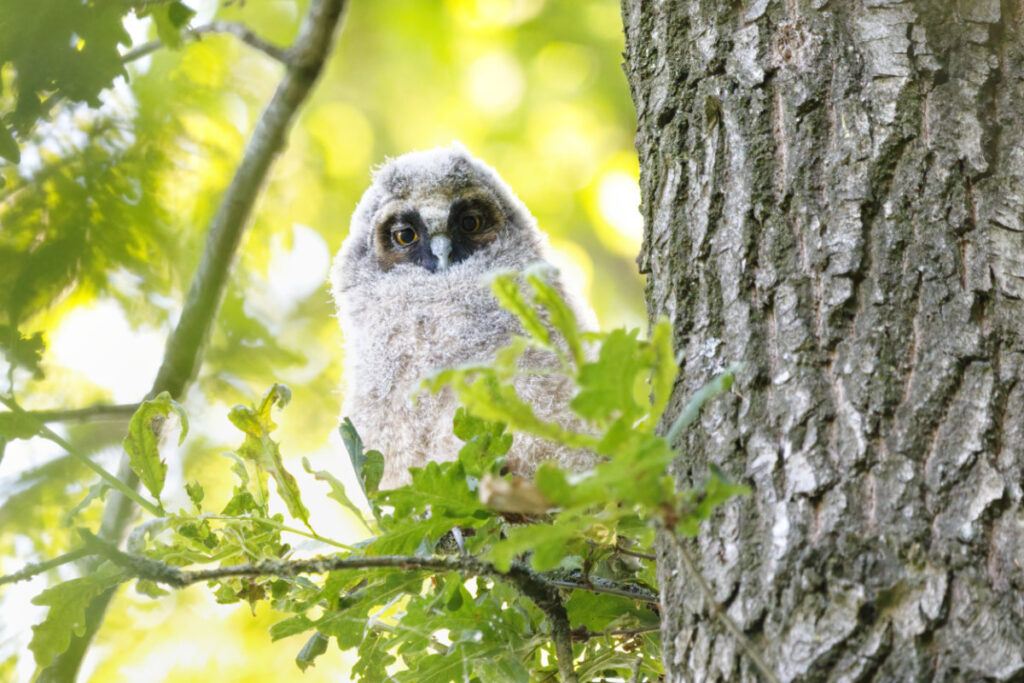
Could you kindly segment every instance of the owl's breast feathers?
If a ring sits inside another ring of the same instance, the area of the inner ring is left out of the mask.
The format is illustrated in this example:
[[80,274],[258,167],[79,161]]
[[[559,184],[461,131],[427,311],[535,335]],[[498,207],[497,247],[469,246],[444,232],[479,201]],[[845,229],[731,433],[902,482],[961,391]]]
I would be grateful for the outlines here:
[[[383,487],[390,488],[410,482],[408,468],[455,459],[462,443],[452,434],[452,420],[458,404],[451,390],[413,398],[424,378],[440,370],[475,363],[487,363],[522,330],[517,319],[498,305],[488,281],[498,271],[521,271],[537,261],[546,262],[546,238],[525,206],[490,167],[471,156],[460,146],[400,156],[380,169],[353,215],[351,230],[332,270],[332,286],[344,331],[347,390],[344,414],[351,418],[367,446],[381,451],[385,457]],[[567,377],[526,372],[515,381],[516,390],[541,419],[557,421],[569,429],[581,426],[568,408],[573,388]],[[553,459],[577,471],[593,463],[594,455],[562,447],[519,433],[507,460],[513,471],[529,476],[543,460]],[[502,220],[486,238],[473,238],[472,248],[458,254],[452,226],[475,230],[481,224]],[[577,296],[572,296],[556,278],[555,287],[566,296],[583,329],[593,329],[593,315]],[[459,196],[475,201],[486,195],[498,212],[489,218],[476,204],[459,214]],[[524,357],[524,369],[548,366],[553,359],[537,353]],[[402,217],[408,206],[415,208],[417,220]],[[402,258],[388,256],[385,247],[396,249]],[[429,253],[416,252],[430,239]],[[443,227],[447,231],[444,240],[435,239]]]

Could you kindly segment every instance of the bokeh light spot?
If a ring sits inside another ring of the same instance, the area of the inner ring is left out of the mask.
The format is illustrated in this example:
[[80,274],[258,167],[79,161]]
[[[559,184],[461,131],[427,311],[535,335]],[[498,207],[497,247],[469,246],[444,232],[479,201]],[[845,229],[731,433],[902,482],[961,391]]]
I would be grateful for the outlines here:
[[365,175],[373,148],[374,138],[372,127],[364,114],[358,109],[345,103],[331,102],[316,107],[307,117],[306,128],[310,134],[322,148],[327,172],[333,177],[343,177],[358,174]]
[[591,51],[583,46],[562,42],[551,42],[541,49],[534,60],[533,68],[541,85],[560,94],[574,94],[589,83],[595,72],[595,60]]
[[521,103],[525,89],[525,80],[518,62],[511,56],[503,52],[491,52],[472,62],[467,70],[466,87],[467,95],[474,105],[485,113],[493,115],[502,115],[511,112]]
[[52,350],[59,364],[80,372],[96,384],[110,391],[114,402],[123,403],[137,401],[147,393],[151,386],[162,358],[165,334],[153,329],[132,329],[119,305],[111,300],[99,300],[95,305],[78,307],[63,318],[52,339]]
[[603,175],[598,186],[598,206],[602,216],[605,220],[627,244],[630,252],[635,252],[639,249],[643,230],[643,219],[638,208],[641,200],[640,189],[636,178],[622,171],[612,171]]
[[460,24],[475,30],[513,27],[537,16],[544,7],[545,0],[448,0],[447,5],[449,10]]

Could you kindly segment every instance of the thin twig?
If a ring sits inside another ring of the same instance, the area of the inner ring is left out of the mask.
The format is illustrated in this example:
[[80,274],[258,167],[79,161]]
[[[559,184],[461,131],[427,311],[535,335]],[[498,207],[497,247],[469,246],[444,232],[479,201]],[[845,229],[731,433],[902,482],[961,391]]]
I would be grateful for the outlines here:
[[160,506],[146,499],[138,493],[136,489],[129,486],[102,467],[20,407],[12,398],[0,395],[0,401],[13,412],[33,423],[38,435],[58,445],[81,463],[90,469],[114,489],[118,491],[155,516],[162,516],[165,512]]
[[199,519],[211,519],[225,521],[239,521],[265,525],[275,528],[281,531],[298,535],[329,545],[336,547],[343,550],[354,551],[354,547],[315,533],[289,526],[275,520],[268,518],[261,518],[238,516],[223,515],[203,513],[199,517]]
[[[291,60],[289,51],[266,41],[247,27],[239,23],[222,21],[215,21],[186,31],[186,33],[194,38],[198,39],[203,35],[214,33],[226,33],[234,36],[246,44],[273,59],[287,66]],[[162,40],[154,40],[142,44],[125,53],[121,57],[121,63],[129,63],[151,54],[164,46]]]
[[55,558],[42,562],[33,564],[29,564],[20,570],[11,574],[0,576],[0,585],[27,580],[37,575],[45,572],[56,567],[76,561],[93,553],[94,552],[86,548],[78,548]]
[[303,574],[321,574],[344,569],[396,568],[404,570],[457,571],[466,576],[488,576],[510,583],[544,612],[550,624],[562,682],[575,683],[577,679],[573,666],[572,633],[565,608],[552,581],[521,563],[513,563],[507,572],[498,570],[494,565],[468,556],[425,557],[409,556],[346,557],[326,556],[294,560],[266,560],[256,563],[189,570],[121,551],[114,545],[88,532],[82,531],[86,547],[128,571],[132,576],[157,582],[176,588],[183,588],[192,584],[234,577],[270,576],[291,577]]
[[84,408],[63,410],[24,411],[41,423],[68,422],[79,422],[128,419],[136,412],[140,404],[130,404],[97,405]]
[[574,640],[583,641],[594,638],[607,637],[627,637],[641,635],[648,633],[657,632],[660,630],[660,624],[659,626],[639,627],[637,628],[612,630],[600,632],[594,632],[589,630],[584,627],[579,627],[572,630],[572,636]]
[[613,581],[596,577],[590,577],[586,583],[555,579],[550,580],[552,584],[559,587],[586,591],[598,594],[614,595],[645,602],[659,602],[659,595],[642,588],[630,585],[624,586]]
[[656,556],[652,554],[636,552],[625,548],[619,545],[610,546],[601,544],[588,538],[587,543],[593,547],[610,551],[616,554],[620,554],[650,561],[656,561]]
[[659,525],[672,541],[679,553],[685,569],[696,582],[705,599],[709,609],[730,634],[734,637],[742,650],[749,656],[755,667],[769,683],[779,683],[779,680],[743,632],[715,599],[712,591],[706,580],[698,569],[692,557],[689,552],[672,529]]
[[[181,398],[198,373],[204,349],[224,296],[239,246],[250,222],[250,216],[266,182],[273,163],[285,145],[288,133],[300,107],[310,94],[331,51],[347,0],[312,0],[289,53],[292,57],[273,96],[262,113],[231,181],[207,230],[207,241],[178,322],[166,343],[163,361],[147,399],[166,391],[176,398]],[[84,626],[68,647],[39,677],[39,681],[73,681],[89,644],[102,622],[113,591],[108,591],[89,604]],[[100,531],[102,538],[119,542],[124,536],[134,514],[131,499],[115,494],[108,501]],[[138,479],[123,457],[117,474],[130,487],[138,486]]]

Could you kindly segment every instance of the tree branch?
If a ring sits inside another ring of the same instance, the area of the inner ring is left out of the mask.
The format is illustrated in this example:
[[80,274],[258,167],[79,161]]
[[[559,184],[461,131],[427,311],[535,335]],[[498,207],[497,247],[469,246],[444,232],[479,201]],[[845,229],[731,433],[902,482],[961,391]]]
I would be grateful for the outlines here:
[[615,554],[619,554],[646,560],[651,561],[656,561],[656,557],[652,554],[638,552],[627,549],[617,544],[613,546],[604,545],[590,539],[586,540],[590,546],[598,549],[610,551]]
[[659,595],[637,586],[631,585],[624,586],[614,581],[597,577],[589,577],[587,582],[578,582],[556,579],[551,579],[551,583],[556,586],[576,590],[582,590],[598,594],[609,594],[645,602],[658,603]]
[[714,595],[706,580],[698,569],[689,552],[672,529],[659,525],[672,541],[680,556],[685,569],[696,582],[701,592],[704,596],[709,609],[730,634],[734,637],[739,646],[749,657],[757,670],[770,683],[779,683],[779,680],[740,628],[728,615],[719,603],[714,599]]
[[134,486],[127,484],[88,457],[25,411],[11,398],[0,395],[0,401],[13,412],[35,423],[33,427],[38,435],[58,445],[75,459],[93,471],[113,489],[156,516],[162,516],[164,512],[159,505],[147,500],[139,494]]
[[37,575],[59,566],[73,562],[94,553],[87,548],[78,548],[50,560],[38,563],[26,565],[23,569],[8,575],[0,576],[0,585],[2,585],[27,580]]
[[82,534],[89,551],[101,555],[129,572],[133,577],[150,580],[176,588],[183,588],[193,584],[233,577],[256,576],[292,577],[302,574],[321,574],[343,569],[397,568],[404,570],[456,571],[466,576],[487,576],[502,580],[512,585],[545,613],[551,626],[551,633],[555,646],[561,680],[574,683],[577,679],[573,666],[572,633],[566,612],[554,582],[521,563],[513,563],[507,572],[500,571],[493,565],[468,556],[423,557],[407,556],[345,557],[325,556],[296,560],[267,560],[256,563],[191,570],[184,569],[119,550],[116,546],[84,530]]
[[30,416],[42,423],[67,422],[80,422],[129,419],[137,410],[140,404],[115,404],[113,405],[93,405],[85,408],[62,410],[25,411],[26,415]]
[[[240,23],[221,21],[215,21],[208,24],[186,30],[187,34],[197,39],[204,35],[214,33],[224,33],[232,35],[251,47],[261,52],[267,56],[287,66],[291,60],[289,50],[281,48],[263,39],[250,29]],[[123,54],[121,58],[121,63],[129,63],[151,54],[164,46],[162,40],[154,40],[142,44]]]
[[[312,90],[330,53],[347,0],[312,0],[290,52],[295,58],[289,61],[284,76],[260,117],[245,152],[208,228],[206,245],[177,325],[167,340],[163,361],[147,398],[153,398],[164,390],[180,399],[197,374],[203,351],[224,295],[237,250],[248,225],[250,215],[274,161],[284,146],[288,132],[299,108]],[[87,648],[103,619],[106,608],[113,595],[112,589],[99,597],[88,607],[83,635],[73,637],[70,647],[41,673],[37,681],[73,681]],[[133,505],[125,496],[115,494],[111,497],[105,510],[100,532],[103,538],[119,542],[124,536],[134,514]],[[119,478],[132,488],[138,487],[138,479],[123,456],[118,473]]]
[[630,629],[611,630],[602,632],[594,632],[584,627],[578,627],[572,630],[572,634],[573,640],[580,641],[603,637],[626,637],[646,634],[647,633],[658,632],[661,626],[651,626],[649,627],[641,627]]

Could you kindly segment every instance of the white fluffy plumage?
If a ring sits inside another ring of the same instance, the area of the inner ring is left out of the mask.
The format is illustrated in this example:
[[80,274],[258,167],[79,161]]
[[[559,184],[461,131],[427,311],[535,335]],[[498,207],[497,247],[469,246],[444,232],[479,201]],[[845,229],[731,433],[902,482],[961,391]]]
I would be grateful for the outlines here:
[[[517,319],[499,306],[489,287],[488,275],[500,271],[520,271],[539,262],[549,263],[547,239],[526,207],[492,168],[469,154],[460,144],[449,147],[410,153],[388,161],[374,173],[373,180],[353,214],[350,232],[336,258],[330,275],[344,335],[347,385],[343,414],[349,416],[367,447],[382,451],[386,462],[382,488],[392,488],[410,482],[409,468],[455,459],[462,443],[452,434],[452,420],[458,404],[450,390],[412,397],[425,377],[441,369],[488,361],[522,329]],[[449,213],[464,196],[494,205],[495,212],[487,243],[458,261],[431,269],[412,262],[394,263],[381,242],[396,214],[422,216],[421,228],[435,253],[453,224]],[[520,397],[532,404],[538,417],[568,425],[576,423],[568,407],[573,386],[560,376],[523,374],[515,384]],[[513,472],[529,477],[541,462],[551,459],[578,471],[593,464],[593,454],[560,446],[528,435],[517,434],[507,462]],[[556,274],[551,281],[575,312],[582,329],[595,329],[595,317],[589,308]],[[526,356],[523,362],[536,368],[552,361],[541,353]]]

